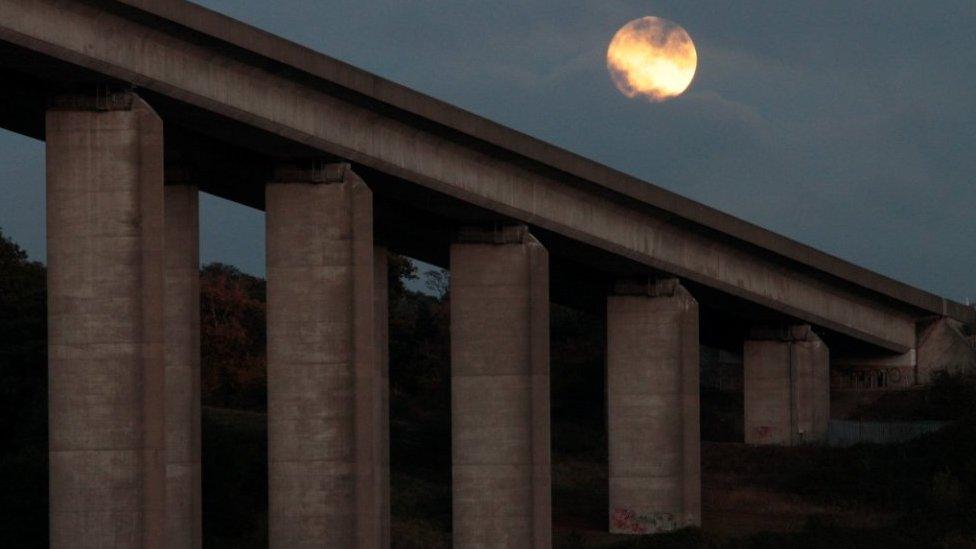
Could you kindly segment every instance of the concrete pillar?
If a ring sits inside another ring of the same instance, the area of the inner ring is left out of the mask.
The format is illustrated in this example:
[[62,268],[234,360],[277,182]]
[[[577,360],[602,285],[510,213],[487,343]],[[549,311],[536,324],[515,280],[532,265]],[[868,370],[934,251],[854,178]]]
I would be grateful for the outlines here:
[[453,535],[454,547],[549,547],[551,543],[550,493],[548,256],[546,250],[522,227],[509,227],[493,231],[463,230],[450,250],[451,300]]
[[388,280],[388,250],[378,246],[374,250],[374,310],[377,371],[376,382],[372,384],[374,391],[374,399],[376,422],[374,445],[377,453],[374,473],[376,494],[372,501],[376,508],[377,520],[375,524],[378,529],[376,536],[378,547],[390,547],[390,478],[389,427],[390,423],[389,406],[389,324],[388,309],[389,305]]
[[89,97],[75,96],[56,99],[46,118],[49,384],[50,541],[51,547],[161,547],[164,542],[165,516],[163,310],[163,128],[161,120],[145,102],[131,93],[107,93]]
[[198,189],[191,184],[167,184],[164,191],[165,206],[165,407],[167,549],[201,548],[200,375],[200,326],[198,200]]
[[376,471],[384,466],[376,446],[376,429],[381,429],[375,388],[381,377],[376,357],[374,263],[371,192],[346,164],[326,164],[305,168],[281,168],[266,189],[268,308],[269,533],[271,547],[379,547],[380,535]]
[[830,405],[829,376],[829,353],[827,347],[807,325],[778,329],[766,329],[754,330],[750,340],[744,343],[744,434],[746,444],[760,444],[795,445],[823,440],[826,435]]
[[701,524],[700,428],[699,421],[699,322],[698,304],[676,279],[640,284],[618,284],[607,303],[607,369],[610,531],[615,533],[648,534]]

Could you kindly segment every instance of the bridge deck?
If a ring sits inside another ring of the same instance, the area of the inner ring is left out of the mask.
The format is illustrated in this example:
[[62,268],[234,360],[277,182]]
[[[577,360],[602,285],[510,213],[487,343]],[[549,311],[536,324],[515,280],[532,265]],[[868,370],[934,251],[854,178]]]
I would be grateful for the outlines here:
[[444,232],[458,224],[510,220],[528,223],[540,233],[553,258],[597,281],[641,273],[665,273],[682,277],[703,294],[744,303],[897,352],[913,347],[916,319],[940,314],[971,323],[976,317],[973,309],[873,272],[477,116],[298,45],[182,0],[0,0],[0,66],[5,78],[0,125],[43,139],[37,116],[47,94],[86,83],[132,83],[159,110],[183,152],[208,179],[206,190],[263,208],[263,175],[275,159],[323,154],[352,161],[376,189],[380,234],[434,260],[446,250]]

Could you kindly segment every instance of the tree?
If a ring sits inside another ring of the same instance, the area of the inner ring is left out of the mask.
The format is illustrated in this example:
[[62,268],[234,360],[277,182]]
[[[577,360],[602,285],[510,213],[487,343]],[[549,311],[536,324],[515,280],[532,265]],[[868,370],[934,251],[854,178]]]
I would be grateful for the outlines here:
[[266,408],[266,356],[265,299],[266,285],[264,280],[244,273],[234,267],[218,263],[205,265],[201,271],[201,343],[202,399],[205,405],[262,410]]
[[47,511],[48,499],[47,466],[48,462],[47,433],[46,271],[43,265],[29,260],[26,252],[0,232],[0,392],[0,478],[5,479],[0,495],[0,536],[10,547],[31,544],[45,545],[47,538]]
[[46,269],[41,263],[30,261],[25,251],[0,232],[0,382],[4,395],[2,405],[4,421],[0,423],[3,435],[0,439],[5,442],[31,437],[45,442],[47,363],[46,340]]

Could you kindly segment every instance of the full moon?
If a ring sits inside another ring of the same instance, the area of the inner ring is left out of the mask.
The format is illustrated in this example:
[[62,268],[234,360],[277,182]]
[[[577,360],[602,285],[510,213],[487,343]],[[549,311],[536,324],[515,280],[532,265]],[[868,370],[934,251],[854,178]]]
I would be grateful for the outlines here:
[[619,91],[629,98],[642,97],[653,102],[660,102],[680,95],[688,88],[695,74],[697,66],[697,53],[692,39],[682,27],[668,20],[652,16],[648,16],[630,21],[616,32],[607,50],[607,66],[613,82]]

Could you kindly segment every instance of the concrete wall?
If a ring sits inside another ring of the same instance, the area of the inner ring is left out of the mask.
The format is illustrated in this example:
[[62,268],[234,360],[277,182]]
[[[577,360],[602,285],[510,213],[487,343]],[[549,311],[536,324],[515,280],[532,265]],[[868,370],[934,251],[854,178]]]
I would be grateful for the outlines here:
[[376,358],[374,264],[372,232],[372,196],[367,186],[344,165],[327,165],[304,169],[283,168],[267,187],[268,362],[269,530],[271,547],[378,547],[380,539],[376,470],[384,466],[378,449],[375,429],[382,429],[375,386],[382,378]]
[[698,306],[693,297],[675,280],[665,280],[639,288],[618,289],[618,295],[609,296],[607,304],[607,386],[609,465],[609,523],[611,532],[634,534],[656,533],[701,524],[701,478],[700,467]]
[[[910,315],[843,284],[833,283],[806,268],[777,261],[768,253],[729,242],[654,213],[650,208],[611,198],[608,193],[568,183],[565,177],[547,174],[477,148],[354,104],[278,72],[252,65],[200,43],[184,40],[160,28],[145,26],[87,4],[49,0],[3,0],[6,12],[0,38],[86,66],[213,112],[404,179],[502,214],[532,224],[807,321],[903,353],[914,343],[914,325]],[[323,71],[333,66],[320,59]]]
[[976,373],[976,350],[973,345],[961,331],[961,325],[951,319],[941,318],[921,326],[918,335],[918,352],[917,377],[919,383],[928,383],[936,372],[947,372],[952,374],[969,373]]
[[180,184],[165,186],[165,368],[166,532],[168,549],[201,548],[202,540],[201,452],[200,411],[200,319],[198,189],[193,185]]
[[917,350],[914,348],[905,353],[895,354],[877,352],[831,357],[831,388],[836,391],[859,392],[909,388],[917,384]]
[[789,445],[821,441],[826,434],[830,412],[829,367],[829,353],[825,344],[806,326],[794,326],[785,329],[763,330],[753,334],[752,339],[744,343],[744,434],[746,443]]
[[510,227],[494,232],[471,231],[462,233],[460,242],[451,246],[451,303],[453,538],[455,547],[547,547],[551,545],[550,489],[548,260],[546,250],[522,227]]
[[963,326],[954,320],[943,317],[920,322],[918,327],[917,346],[906,353],[894,354],[877,351],[831,357],[832,416],[836,419],[848,417],[861,406],[870,404],[886,391],[910,389],[931,381],[933,375],[938,372],[961,373],[976,372],[976,349],[972,340],[963,334]]
[[140,98],[126,94],[106,96],[61,98],[47,116],[47,180],[50,514],[51,547],[161,547],[164,542],[165,515],[163,307],[163,137],[161,120]]

